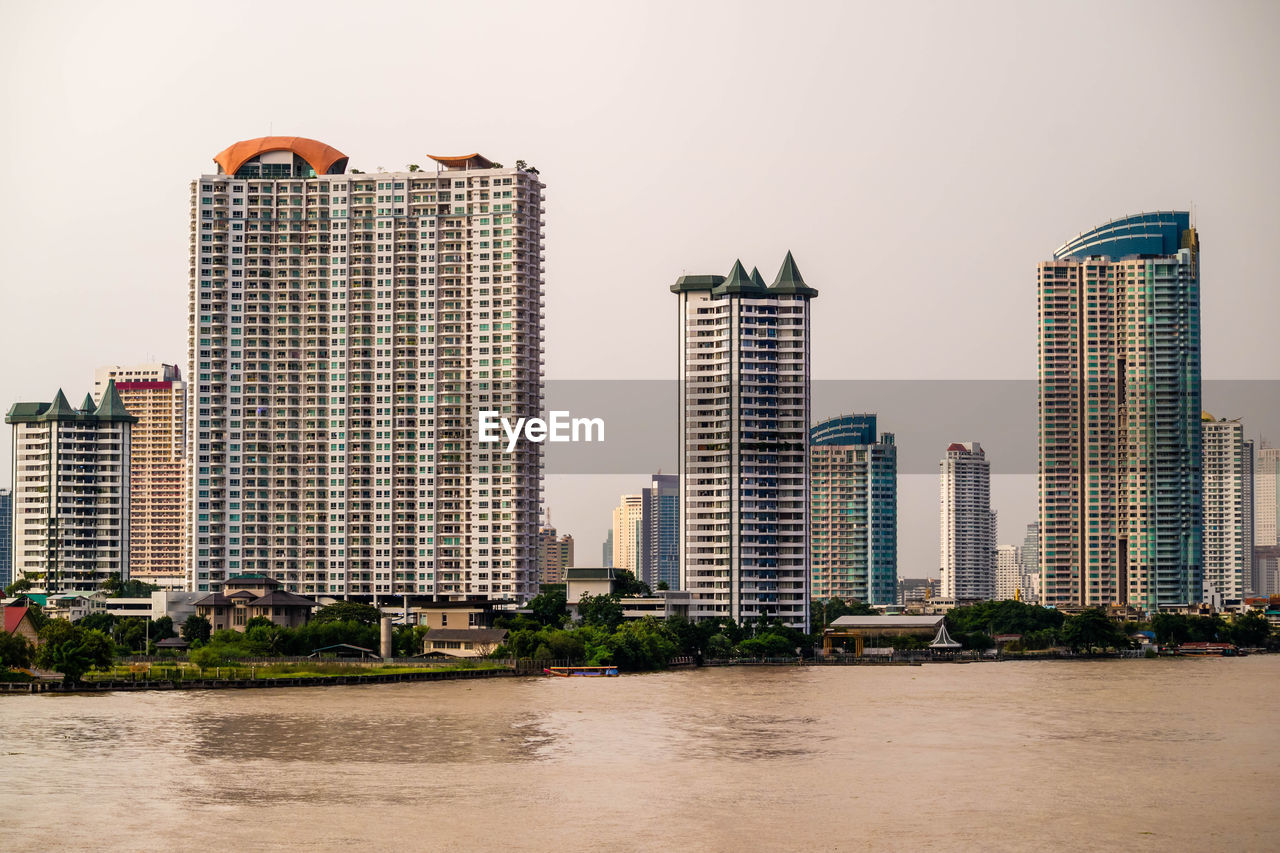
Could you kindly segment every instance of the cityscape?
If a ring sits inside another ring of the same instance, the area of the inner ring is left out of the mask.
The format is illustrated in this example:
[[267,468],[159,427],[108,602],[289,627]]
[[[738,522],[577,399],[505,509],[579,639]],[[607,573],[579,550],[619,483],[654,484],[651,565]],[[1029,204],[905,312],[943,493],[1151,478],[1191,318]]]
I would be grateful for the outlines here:
[[[1264,201],[1280,180],[1268,142],[1280,134],[1280,110],[1202,101],[1211,120],[1131,104],[1132,139],[1104,142],[1074,121],[1123,136],[1128,79],[1116,105],[1068,118],[1042,99],[1067,92],[1060,33],[1038,58],[1003,44],[954,9],[817,6],[795,17],[755,5],[674,9],[549,5],[547,21],[515,23],[533,7],[495,4],[503,20],[430,4],[386,6],[413,23],[353,52],[386,63],[342,93],[369,108],[364,124],[309,91],[296,105],[227,105],[166,131],[160,95],[213,69],[164,41],[203,17],[197,4],[166,8],[143,29],[161,40],[108,63],[101,103],[135,112],[133,163],[107,137],[129,126],[80,131],[75,158],[56,139],[37,173],[66,189],[63,212],[16,183],[31,220],[7,219],[8,341],[1,401],[10,443],[0,468],[0,728],[13,773],[50,779],[10,804],[29,849],[44,844],[35,828],[66,812],[77,828],[62,841],[72,850],[202,845],[189,822],[204,812],[228,841],[248,848],[371,841],[426,849],[1261,849],[1278,828],[1273,724],[1280,653],[1280,359],[1266,238],[1279,222]],[[1203,81],[1153,49],[1136,50],[1194,91],[1228,85],[1265,92],[1276,70],[1276,9],[1244,3],[1197,11],[1217,59]],[[100,108],[74,51],[89,32],[47,30],[50,11],[8,10],[16,28],[63,59],[21,45],[7,67],[67,61],[66,110],[7,95],[6,109],[86,128]],[[714,32],[719,14],[744,44],[760,47],[774,28],[813,46],[788,68],[720,71],[690,54],[686,89],[668,69],[642,73],[644,36],[672,57]],[[540,94],[447,86],[424,99],[405,73],[547,40]],[[862,76],[897,45],[933,70],[867,86],[864,103],[837,86]],[[792,128],[739,132],[721,122],[736,106],[794,109]],[[976,3],[987,26],[1048,33],[1047,11]],[[301,22],[277,58],[332,43],[337,23]],[[562,27],[635,28],[616,55]],[[1177,812],[1177,799],[1236,798],[1218,815]],[[1102,80],[1139,59],[1101,52],[1087,79]],[[486,808],[512,784],[527,790],[506,822]],[[14,131],[6,147],[15,182],[34,130]],[[302,8],[290,2],[259,14],[283,28]],[[1089,778],[1114,780],[1127,821]],[[976,57],[948,35],[968,32],[993,52]],[[880,99],[882,90],[931,104],[932,114]],[[1128,25],[1163,7],[1138,3],[1117,13]],[[291,761],[316,770],[286,794]],[[783,788],[769,795],[742,786],[772,774]],[[174,63],[174,82],[151,77],[150,60]],[[474,46],[441,42],[443,32],[472,33]],[[999,97],[962,92],[998,78]]]

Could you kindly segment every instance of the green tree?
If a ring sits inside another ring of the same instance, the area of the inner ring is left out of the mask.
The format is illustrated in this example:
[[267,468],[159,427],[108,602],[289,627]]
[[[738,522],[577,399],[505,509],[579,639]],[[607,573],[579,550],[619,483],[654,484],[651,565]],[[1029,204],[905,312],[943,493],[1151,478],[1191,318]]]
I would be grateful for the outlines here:
[[1157,643],[1161,645],[1177,645],[1187,641],[1190,636],[1190,625],[1186,616],[1180,614],[1166,613],[1157,613],[1151,621],[1152,630],[1155,634]]
[[1127,648],[1129,643],[1121,627],[1110,620],[1101,608],[1092,608],[1065,619],[1061,632],[1062,640],[1073,652],[1084,651],[1091,654],[1096,650],[1101,650],[1111,647],[1118,649]]
[[378,608],[371,605],[350,601],[338,601],[320,608],[311,619],[312,623],[343,622],[355,622],[365,625],[378,624],[383,616]]
[[161,588],[141,580],[133,579],[118,585],[116,592],[110,597],[127,598],[142,598],[149,597],[153,592],[157,591]]
[[164,639],[176,637],[178,633],[174,630],[172,618],[167,615],[164,615],[152,621],[148,632],[150,640],[154,642]]
[[711,636],[708,640],[706,650],[708,657],[712,659],[726,659],[732,657],[734,646],[733,642],[725,635],[720,632]]
[[615,571],[615,591],[617,595],[622,596],[642,595],[647,596],[652,594],[649,585],[640,580],[630,570],[620,569]]
[[34,650],[26,638],[15,633],[11,634],[0,630],[0,669],[26,668],[30,666],[34,655]]
[[189,643],[194,643],[198,642],[205,643],[209,641],[212,631],[212,626],[207,618],[192,613],[184,622],[181,631],[181,637]]
[[843,616],[875,615],[877,611],[870,605],[861,601],[851,600],[847,602],[839,597],[833,597],[828,599],[812,599],[810,603],[810,620],[814,634],[821,634],[834,620]]
[[578,604],[578,616],[584,625],[604,628],[611,633],[623,622],[623,609],[618,594],[609,594],[594,596],[584,593]]
[[51,621],[40,630],[40,643],[36,656],[36,665],[60,672],[65,676],[66,681],[72,684],[78,683],[86,672],[95,667],[106,667],[111,664],[113,655],[113,644],[103,632],[96,630],[87,630],[76,624],[60,619]]
[[105,612],[98,612],[92,613],[78,620],[77,624],[82,628],[89,630],[98,630],[109,635],[117,623],[117,617],[111,613]]
[[1271,634],[1270,624],[1262,613],[1255,611],[1238,615],[1229,624],[1229,633],[1232,642],[1239,646],[1246,647],[1261,647],[1265,645]]
[[659,580],[656,586],[656,591],[668,591],[670,588],[668,583],[664,580]]
[[4,593],[6,597],[14,597],[21,593],[29,591],[33,586],[32,580],[24,576],[15,580],[4,588]]
[[542,626],[560,627],[568,620],[568,612],[566,604],[566,592],[563,584],[547,585],[545,590],[530,600],[527,606],[533,618]]

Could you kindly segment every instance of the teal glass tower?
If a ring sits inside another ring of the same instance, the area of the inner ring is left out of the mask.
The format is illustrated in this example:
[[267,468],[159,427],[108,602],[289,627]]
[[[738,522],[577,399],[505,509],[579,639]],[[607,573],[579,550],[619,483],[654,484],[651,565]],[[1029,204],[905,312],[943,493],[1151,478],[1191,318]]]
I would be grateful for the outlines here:
[[1155,212],[1114,220],[1066,243],[1038,268],[1039,332],[1039,513],[1043,603],[1053,606],[1131,606],[1151,612],[1164,605],[1198,602],[1202,593],[1203,547],[1201,460],[1201,369],[1199,239],[1187,212]]

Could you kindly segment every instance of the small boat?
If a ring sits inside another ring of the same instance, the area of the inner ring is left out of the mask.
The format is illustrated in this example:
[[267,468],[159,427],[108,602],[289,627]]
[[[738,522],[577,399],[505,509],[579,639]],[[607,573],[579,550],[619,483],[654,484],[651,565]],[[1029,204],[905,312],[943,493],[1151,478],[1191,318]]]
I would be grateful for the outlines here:
[[1187,642],[1179,645],[1171,653],[1176,656],[1211,657],[1225,657],[1244,656],[1246,653],[1239,649],[1234,644],[1217,642]]
[[616,666],[566,666],[562,667],[544,667],[544,674],[549,676],[564,677],[617,677],[619,673]]

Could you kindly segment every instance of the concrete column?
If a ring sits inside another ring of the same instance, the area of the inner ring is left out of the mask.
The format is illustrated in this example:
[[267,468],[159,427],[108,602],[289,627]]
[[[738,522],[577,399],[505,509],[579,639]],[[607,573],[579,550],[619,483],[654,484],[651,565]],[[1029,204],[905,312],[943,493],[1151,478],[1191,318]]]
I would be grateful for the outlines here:
[[384,617],[381,619],[380,650],[380,654],[384,659],[392,656],[393,647],[392,642],[392,622],[391,617]]

